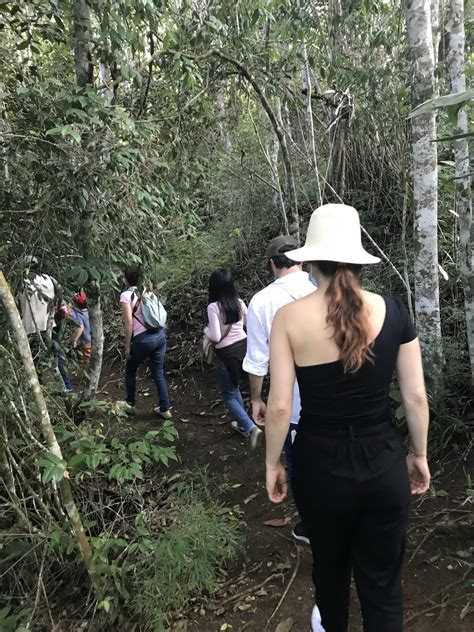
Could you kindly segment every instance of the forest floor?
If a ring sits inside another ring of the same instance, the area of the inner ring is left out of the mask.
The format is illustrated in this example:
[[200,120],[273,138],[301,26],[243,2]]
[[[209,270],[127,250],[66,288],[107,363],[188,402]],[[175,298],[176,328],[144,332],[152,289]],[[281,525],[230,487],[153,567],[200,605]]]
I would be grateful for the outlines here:
[[[291,498],[280,505],[272,505],[267,499],[264,481],[264,444],[252,452],[247,441],[230,429],[230,420],[220,400],[213,372],[197,370],[186,375],[170,372],[168,379],[173,401],[174,422],[179,434],[176,446],[181,467],[208,466],[210,471],[219,474],[228,484],[229,491],[224,500],[227,505],[240,507],[245,546],[243,554],[228,568],[225,586],[216,594],[197,602],[171,629],[183,632],[245,631],[309,632],[313,595],[311,575],[312,556],[309,546],[296,544],[291,536],[291,527],[297,520],[296,508]],[[414,501],[409,528],[404,576],[406,630],[420,632],[469,632],[474,629],[474,600],[468,589],[472,587],[473,535],[473,505],[468,502],[467,464],[458,454],[431,464],[434,491]],[[139,379],[137,413],[131,420],[139,432],[155,428],[159,421],[153,412],[154,388],[148,377],[143,376]],[[362,632],[356,593],[353,589],[350,632]],[[109,396],[121,398],[120,378],[111,378],[102,388]]]

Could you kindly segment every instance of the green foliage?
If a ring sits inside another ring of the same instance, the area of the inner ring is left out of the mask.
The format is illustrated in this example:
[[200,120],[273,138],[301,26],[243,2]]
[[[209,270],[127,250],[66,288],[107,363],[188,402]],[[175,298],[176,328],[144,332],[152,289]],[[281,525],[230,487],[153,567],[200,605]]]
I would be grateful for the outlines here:
[[433,112],[439,109],[446,109],[448,113],[451,122],[455,124],[457,119],[457,114],[460,108],[474,99],[474,88],[463,92],[454,93],[434,98],[424,102],[415,108],[408,116],[409,119],[422,114]]
[[200,476],[200,484],[194,479],[194,485],[190,488],[185,477],[182,489],[187,489],[185,498],[178,492],[179,508],[175,514],[173,525],[160,539],[150,542],[148,553],[135,563],[129,564],[127,571],[131,584],[131,609],[144,619],[150,622],[156,632],[162,632],[167,629],[167,623],[173,612],[185,608],[193,596],[213,593],[217,586],[219,577],[218,570],[222,563],[232,559],[240,548],[239,540],[237,536],[238,524],[232,512],[224,508],[215,500],[216,496]]
[[37,464],[41,471],[41,480],[43,484],[53,481],[58,481],[63,478],[66,468],[66,463],[61,459],[51,452],[47,452],[43,458],[38,459]]
[[[59,466],[63,467],[60,477],[66,466],[76,483],[80,484],[86,479],[104,476],[121,484],[144,479],[144,468],[152,464],[168,466],[170,460],[178,460],[173,446],[162,445],[162,442],[173,442],[177,435],[177,431],[171,421],[167,420],[158,430],[152,430],[147,432],[142,439],[125,443],[116,436],[107,442],[105,436],[97,430],[92,436],[88,433],[78,434],[64,428],[57,428],[57,433],[61,437],[63,453],[68,456],[66,463],[57,464],[53,462],[43,474],[43,482],[50,480],[59,472]],[[84,405],[89,409],[93,407],[97,409],[96,401],[92,400]],[[37,463],[42,467],[46,467],[50,462],[44,459]],[[108,404],[107,408],[120,411],[120,407]],[[49,477],[45,481],[47,471]],[[50,459],[54,455],[48,455]]]
[[24,625],[22,623],[26,622],[30,611],[25,609],[15,613],[9,605],[4,607],[0,608],[0,629],[3,632],[27,632],[28,628]]

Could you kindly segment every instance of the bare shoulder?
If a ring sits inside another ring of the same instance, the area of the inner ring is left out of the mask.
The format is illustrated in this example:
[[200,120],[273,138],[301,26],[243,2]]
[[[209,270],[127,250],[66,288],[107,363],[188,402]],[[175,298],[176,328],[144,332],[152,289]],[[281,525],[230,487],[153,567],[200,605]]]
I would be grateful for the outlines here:
[[362,290],[362,294],[365,301],[369,306],[374,307],[385,307],[385,300],[383,295],[365,290]]

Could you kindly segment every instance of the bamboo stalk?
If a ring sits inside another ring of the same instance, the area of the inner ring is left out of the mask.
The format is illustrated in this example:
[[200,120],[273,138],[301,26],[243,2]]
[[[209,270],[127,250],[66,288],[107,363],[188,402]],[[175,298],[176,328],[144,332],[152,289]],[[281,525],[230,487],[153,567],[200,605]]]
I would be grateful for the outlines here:
[[[9,319],[18,348],[19,353],[37,411],[44,439],[49,451],[63,461],[63,456],[53,428],[44,396],[39,382],[25,330],[19,313],[9,286],[2,271],[0,271],[0,296]],[[99,585],[99,578],[96,572],[90,543],[84,531],[81,519],[74,500],[67,470],[66,470],[59,484],[62,501],[64,505],[86,568],[92,583],[96,589]]]

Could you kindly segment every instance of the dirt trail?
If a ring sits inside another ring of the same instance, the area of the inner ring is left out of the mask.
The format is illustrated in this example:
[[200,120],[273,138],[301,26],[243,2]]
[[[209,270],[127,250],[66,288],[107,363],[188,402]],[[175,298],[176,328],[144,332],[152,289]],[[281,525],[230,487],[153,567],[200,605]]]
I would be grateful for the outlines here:
[[[251,453],[246,440],[231,431],[228,418],[219,397],[212,371],[205,372],[196,371],[186,377],[170,375],[169,382],[174,408],[174,421],[179,433],[177,448],[181,466],[208,465],[211,471],[219,473],[230,484],[229,493],[225,500],[228,505],[238,505],[242,513],[243,531],[246,541],[244,554],[229,570],[226,584],[220,593],[196,604],[194,609],[174,625],[173,629],[189,632],[247,631],[308,632],[313,601],[313,590],[311,578],[311,554],[308,546],[295,544],[290,535],[291,525],[295,523],[296,509],[291,499],[279,506],[272,505],[267,499],[264,484],[264,446]],[[468,598],[468,572],[474,549],[472,537],[472,505],[465,503],[467,482],[462,462],[458,458],[439,464],[431,464],[437,496],[427,496],[414,504],[409,530],[404,578],[407,631],[426,632],[470,632],[474,627],[474,600]],[[150,392],[149,397],[138,396],[136,423],[151,428],[159,422],[153,413],[154,387],[147,377],[141,377],[138,389]],[[356,595],[353,591],[350,632],[362,632]],[[276,520],[280,526],[265,526],[267,520]]]

